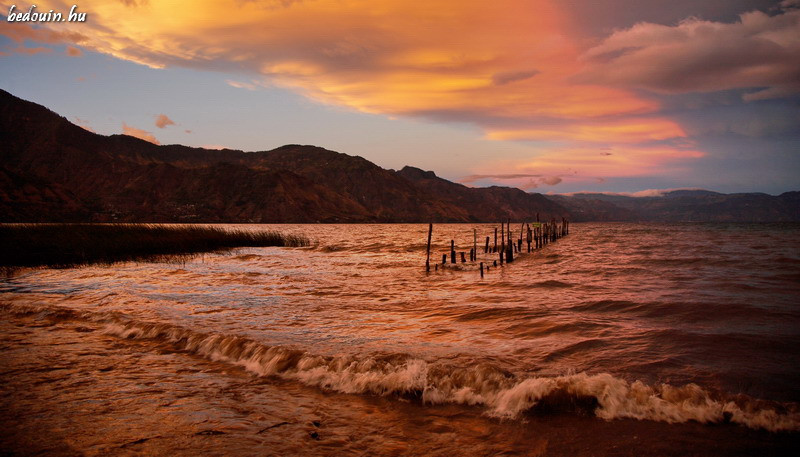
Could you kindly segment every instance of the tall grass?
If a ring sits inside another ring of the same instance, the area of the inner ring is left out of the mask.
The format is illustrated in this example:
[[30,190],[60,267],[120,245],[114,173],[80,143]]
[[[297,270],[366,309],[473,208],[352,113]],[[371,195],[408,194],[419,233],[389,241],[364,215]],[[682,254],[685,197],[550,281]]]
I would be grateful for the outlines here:
[[223,228],[191,225],[125,224],[10,224],[0,226],[0,269],[8,275],[21,268],[40,267],[66,268],[91,264],[107,264],[126,261],[182,261],[200,253],[231,249],[239,247],[257,247],[274,246],[297,247],[309,245],[308,239],[302,236],[281,234],[273,231],[259,231],[227,230]]

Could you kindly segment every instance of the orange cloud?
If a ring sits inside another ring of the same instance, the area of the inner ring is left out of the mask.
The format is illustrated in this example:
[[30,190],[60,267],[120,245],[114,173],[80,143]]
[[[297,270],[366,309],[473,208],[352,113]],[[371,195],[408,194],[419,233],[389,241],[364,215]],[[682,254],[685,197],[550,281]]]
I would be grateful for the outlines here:
[[155,137],[152,133],[144,130],[129,126],[123,122],[123,134],[135,137],[158,145],[160,143]]
[[591,183],[604,182],[606,178],[620,178],[685,172],[688,163],[705,156],[704,152],[696,149],[691,141],[679,140],[664,144],[655,143],[645,144],[628,144],[603,146],[578,142],[569,145],[548,147],[534,154],[535,158],[512,161],[500,161],[495,159],[489,162],[476,165],[475,170],[499,169],[507,172],[496,174],[477,174],[460,178],[459,183],[470,184],[478,182],[530,189],[536,188],[542,185],[555,186],[563,182],[580,182]]
[[[557,0],[508,0],[498,4],[481,0],[445,0],[413,4],[405,0],[271,1],[214,0],[129,1],[93,1],[86,23],[43,24],[48,29],[14,30],[15,41],[41,38],[47,43],[64,42],[156,68],[177,66],[245,74],[243,81],[227,79],[229,85],[250,90],[276,85],[296,91],[316,101],[389,116],[415,116],[442,121],[467,122],[481,127],[489,139],[550,141],[549,145],[522,164],[508,164],[513,171],[539,175],[519,185],[554,185],[577,170],[591,176],[635,175],[678,159],[685,160],[701,156],[701,152],[675,146],[675,140],[687,137],[681,126],[659,113],[659,103],[598,76],[596,62],[586,60],[573,25]],[[589,53],[591,57],[605,47],[619,51],[610,40]],[[72,3],[60,2],[67,11]],[[0,25],[0,34],[10,27]]]
[[176,125],[174,121],[164,114],[159,114],[156,119],[155,124],[158,128],[163,129],[167,127],[169,125]]
[[[26,41],[30,41],[47,44],[61,44],[68,43],[79,44],[84,42],[86,38],[84,35],[76,31],[72,31],[61,28],[57,30],[41,27],[34,27],[28,23],[13,23],[5,21],[0,21],[0,34],[13,41],[17,44],[17,47],[5,46],[4,49],[14,52],[23,53],[51,52],[52,50],[48,48],[28,48],[23,45]],[[73,47],[68,47],[67,50],[68,55],[75,55],[69,53],[76,51],[80,54],[80,50]],[[37,51],[31,52],[31,49],[37,50],[46,49],[46,51]],[[8,11],[7,5],[3,11]]]
[[82,119],[76,116],[73,120],[74,123],[84,129],[93,133],[97,133],[90,125],[90,123],[86,120]]
[[523,128],[504,130],[494,130],[489,133],[489,138],[499,140],[518,140],[533,139],[562,140],[566,138],[574,141],[626,143],[637,143],[686,137],[684,130],[674,122],[663,118],[636,117],[610,120],[595,120],[590,123],[564,123],[560,125],[546,125],[533,128]]
[[4,48],[14,53],[32,55],[43,53],[43,54],[52,53],[53,49],[46,47],[32,47],[18,46],[13,48],[8,47]]
[[555,175],[578,177],[584,179],[600,177],[628,177],[649,175],[657,171],[666,172],[671,168],[677,171],[687,159],[696,159],[704,156],[703,152],[690,147],[666,145],[616,145],[603,148],[580,146],[569,146],[561,148],[553,148],[544,152],[533,160],[516,164],[514,169],[520,172],[532,172]]
[[83,55],[83,52],[79,49],[75,47],[71,46],[68,46],[65,51],[68,56],[75,57],[79,57]]
[[[591,125],[609,117],[630,116],[657,111],[660,105],[623,90],[592,84],[574,84],[567,79],[580,70],[579,52],[569,20],[556,0],[510,0],[499,5],[481,0],[436,1],[423,6],[398,0],[289,1],[245,2],[238,0],[167,1],[163,2],[94,2],[89,12],[91,19],[85,23],[48,25],[78,37],[83,47],[154,67],[181,66],[219,70],[251,71],[272,84],[290,88],[318,101],[372,113],[419,116],[448,121],[467,121],[481,126],[491,138],[538,139],[581,132],[592,137],[602,133]],[[652,125],[657,130],[638,134],[645,138],[661,137],[670,130],[663,120],[662,125],[641,123],[639,129]],[[249,82],[228,81],[232,86],[253,89],[262,84],[255,79]],[[574,123],[574,128],[550,130],[548,126],[560,122]]]

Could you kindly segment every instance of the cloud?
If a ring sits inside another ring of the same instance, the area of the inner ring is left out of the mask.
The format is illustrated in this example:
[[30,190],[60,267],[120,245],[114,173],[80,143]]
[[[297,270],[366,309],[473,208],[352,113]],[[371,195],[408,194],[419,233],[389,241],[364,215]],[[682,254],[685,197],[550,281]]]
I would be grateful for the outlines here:
[[[588,67],[572,80],[577,83],[613,85],[624,88],[638,88],[666,94],[697,92],[711,92],[735,89],[753,89],[743,97],[747,101],[781,97],[800,93],[800,10],[786,9],[772,17],[757,10],[740,15],[739,21],[734,23],[713,22],[692,18],[683,21],[674,27],[650,23],[640,23],[628,29],[617,31],[584,54]],[[786,7],[796,3],[788,2]]]
[[540,173],[546,175],[587,179],[619,177],[645,176],[657,173],[681,172],[688,162],[703,157],[705,153],[696,149],[693,145],[667,144],[616,145],[600,153],[596,148],[578,144],[552,148],[545,150],[532,160],[519,162],[513,166],[520,172]]
[[[28,23],[12,23],[4,20],[0,20],[0,35],[4,36],[14,42],[16,46],[9,45],[3,46],[3,50],[12,53],[34,54],[53,51],[49,48],[40,47],[30,48],[23,45],[27,41],[32,41],[38,43],[53,45],[70,44],[79,44],[86,40],[86,36],[79,32],[66,30],[56,30],[40,27],[34,27]],[[80,51],[76,48],[69,46],[66,50],[67,55],[73,56],[80,55]],[[73,54],[76,50],[79,54]]]
[[561,194],[559,195],[574,196],[584,194],[598,194],[614,196],[640,197],[660,197],[672,192],[679,191],[705,191],[706,189],[691,187],[684,187],[680,188],[658,189],[650,189],[634,192],[614,192],[586,191],[570,192]]
[[558,184],[562,182],[562,178],[555,176],[549,176],[551,177],[546,177],[541,179],[540,182],[547,185],[553,186]]
[[46,47],[32,47],[18,46],[13,48],[9,47],[3,48],[14,53],[31,55],[52,53],[54,51],[50,48]]
[[74,123],[86,130],[93,133],[96,133],[94,129],[92,128],[91,127],[89,121],[82,119],[78,117],[74,117]]
[[[123,4],[118,1],[94,2],[91,22],[58,24],[61,33],[77,33],[81,47],[157,68],[176,66],[253,75],[252,79],[226,81],[230,86],[252,90],[263,84],[285,87],[320,102],[388,116],[419,116],[439,121],[470,122],[482,128],[489,138],[522,140],[565,139],[577,131],[588,138],[593,125],[650,113],[652,132],[639,132],[640,137],[660,137],[670,132],[681,134],[678,126],[667,118],[657,119],[659,103],[626,90],[589,83],[576,84],[568,78],[581,69],[579,40],[561,3],[554,0],[507,0],[502,8],[480,0],[431,2],[420,8],[400,0],[343,0],[339,2],[258,2],[235,0],[182,1]],[[611,142],[618,131],[595,132]]]
[[505,72],[496,74],[492,76],[492,80],[495,85],[503,85],[518,81],[521,81],[530,78],[541,72],[537,70],[526,70],[528,71],[523,71]]
[[489,174],[473,175],[466,178],[468,182],[486,181],[528,189],[546,185],[554,186],[566,181],[574,185],[580,183],[592,184],[603,183],[609,178],[625,178],[657,175],[664,176],[685,174],[692,162],[705,156],[705,152],[698,150],[695,144],[689,140],[657,142],[645,144],[623,144],[599,148],[578,142],[561,146],[555,146],[541,149],[536,155],[528,159],[519,159],[511,161],[500,161],[496,160],[476,165],[476,169],[498,168],[511,171],[504,174]]
[[473,183],[477,181],[490,179],[495,180],[507,180],[523,178],[539,177],[542,175],[530,174],[480,174],[470,175],[462,178],[457,181],[460,183],[465,184],[469,184]]
[[83,55],[83,52],[79,49],[75,47],[71,46],[67,46],[65,51],[66,55],[73,57],[79,57]]
[[158,128],[163,129],[169,125],[176,125],[174,121],[164,114],[159,114],[155,120],[155,124]]
[[533,128],[522,126],[514,128],[496,128],[488,134],[489,139],[502,140],[524,140],[528,139],[551,140],[559,140],[568,139],[572,141],[629,143],[637,143],[687,137],[684,131],[676,122],[657,116],[639,116],[606,119],[596,119],[591,122],[544,122],[540,125]]
[[144,130],[129,126],[123,122],[123,134],[131,136],[150,142],[154,144],[159,145],[160,143],[155,137],[152,133]]
[[244,89],[253,91],[260,88],[269,87],[270,85],[265,81],[253,78],[249,81],[226,80],[226,83],[232,87]]
[[[492,160],[475,171],[506,171],[527,176],[512,178],[486,177],[482,179],[525,186],[558,185],[540,181],[548,176],[570,181],[576,176],[635,176],[658,171],[661,165],[680,167],[703,155],[703,151],[679,145],[676,140],[690,138],[686,128],[664,111],[662,97],[640,91],[642,87],[661,94],[746,85],[758,90],[747,97],[771,97],[794,91],[789,73],[797,59],[782,59],[784,67],[775,67],[778,54],[793,53],[797,35],[795,12],[785,11],[771,17],[761,13],[747,13],[739,23],[727,24],[690,19],[673,27],[643,24],[615,32],[586,53],[586,37],[574,26],[564,3],[553,0],[508,0],[501,6],[478,0],[443,0],[419,6],[401,0],[279,1],[206,0],[159,2],[93,1],[91,22],[48,24],[25,32],[15,31],[17,39],[70,44],[155,68],[178,67],[227,73],[229,86],[250,90],[279,86],[318,102],[391,117],[412,117],[477,125],[488,140],[534,142],[529,156],[503,168]],[[760,58],[765,63],[761,71],[752,66]],[[750,64],[730,69],[742,59]],[[72,3],[54,0],[62,5],[68,10]],[[722,46],[730,41],[735,51]]]
[[542,176],[541,174],[519,173],[513,173],[509,174],[479,174],[466,176],[458,180],[459,183],[466,184],[472,184],[479,181],[487,182],[506,186],[511,185],[523,189],[528,190],[537,188],[541,185],[553,186],[563,182],[562,178],[558,176]]
[[244,89],[253,91],[257,89],[259,87],[255,84],[251,83],[232,80],[226,80],[226,83],[232,87]]

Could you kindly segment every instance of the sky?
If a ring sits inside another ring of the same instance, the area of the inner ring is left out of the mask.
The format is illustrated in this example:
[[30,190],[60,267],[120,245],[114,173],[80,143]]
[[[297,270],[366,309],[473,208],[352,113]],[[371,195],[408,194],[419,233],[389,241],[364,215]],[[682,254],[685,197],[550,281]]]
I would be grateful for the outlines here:
[[[774,194],[800,189],[800,0],[433,0],[424,3],[393,0],[127,0],[70,2],[42,0],[31,3],[0,2],[0,88],[45,106],[84,128],[102,134],[128,134],[156,143],[260,151],[288,144],[311,144],[365,158],[387,169],[412,165],[468,186],[506,185],[540,193],[599,192],[635,193],[652,189],[702,188],[723,192],[763,192]],[[62,13],[63,21],[25,21],[22,13],[47,13]],[[84,22],[66,20],[74,5],[74,13],[86,13]]]

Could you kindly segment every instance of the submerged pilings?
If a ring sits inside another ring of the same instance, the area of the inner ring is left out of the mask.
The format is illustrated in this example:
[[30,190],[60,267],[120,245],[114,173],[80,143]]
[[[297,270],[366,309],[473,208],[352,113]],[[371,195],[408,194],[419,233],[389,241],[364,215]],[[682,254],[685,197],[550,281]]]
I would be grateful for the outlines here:
[[[563,216],[559,222],[555,217],[546,222],[540,222],[538,214],[535,222],[521,222],[519,236],[515,239],[511,230],[511,219],[500,223],[500,239],[498,244],[498,228],[493,226],[494,236],[494,245],[490,246],[491,233],[485,237],[485,244],[483,250],[483,256],[479,258],[477,243],[478,235],[478,229],[473,227],[472,247],[467,250],[458,250],[455,239],[450,239],[450,249],[442,254],[442,269],[446,268],[449,258],[451,265],[455,265],[459,256],[462,264],[466,264],[462,270],[471,270],[470,265],[480,272],[481,278],[490,271],[489,263],[496,267],[511,263],[527,254],[531,254],[564,237],[569,234],[569,220]],[[433,223],[429,224],[426,254],[426,272],[430,272],[431,239],[433,230]],[[527,243],[527,252],[523,252],[523,242]],[[436,272],[439,266],[435,265]],[[469,256],[467,261],[467,252]]]

